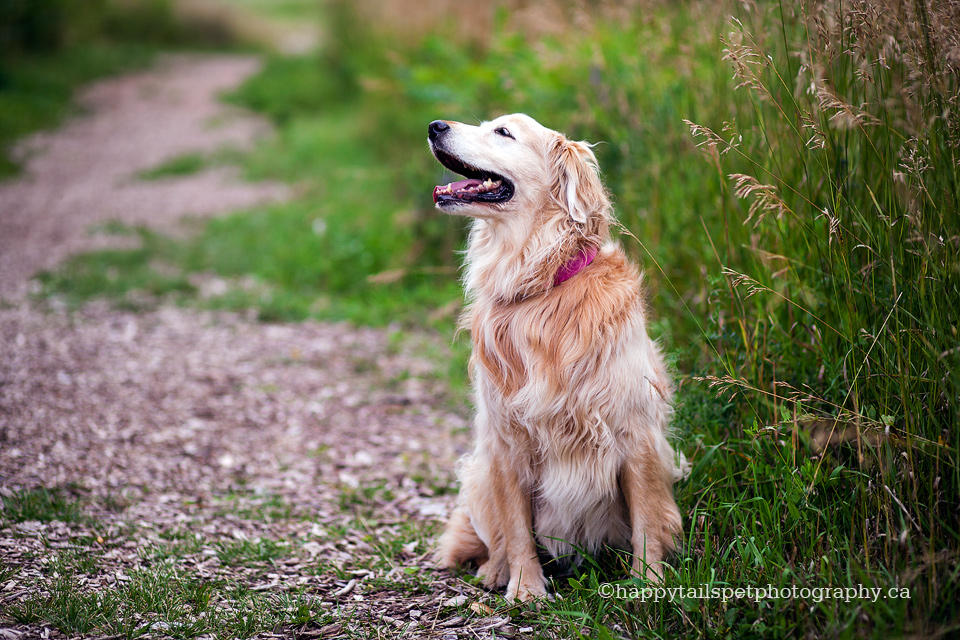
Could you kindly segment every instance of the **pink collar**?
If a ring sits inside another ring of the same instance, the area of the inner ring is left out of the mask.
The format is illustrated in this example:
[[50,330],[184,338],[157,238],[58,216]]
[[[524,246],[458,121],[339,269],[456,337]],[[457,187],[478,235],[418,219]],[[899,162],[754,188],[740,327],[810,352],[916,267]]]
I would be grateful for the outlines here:
[[578,255],[561,267],[555,275],[553,283],[555,287],[574,276],[590,264],[594,259],[598,253],[598,249],[592,246],[588,246],[580,251]]

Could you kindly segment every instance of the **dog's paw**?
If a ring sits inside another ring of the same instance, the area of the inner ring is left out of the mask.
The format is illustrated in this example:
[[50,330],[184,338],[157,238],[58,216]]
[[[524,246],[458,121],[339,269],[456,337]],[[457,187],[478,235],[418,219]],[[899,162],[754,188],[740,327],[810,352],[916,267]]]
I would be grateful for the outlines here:
[[523,575],[512,577],[507,587],[505,598],[510,602],[518,601],[523,602],[529,602],[535,599],[545,598],[547,595],[546,582],[541,571],[537,571],[539,575],[535,575],[529,578]]
[[656,584],[661,581],[665,563],[662,561],[674,551],[682,533],[682,521],[680,513],[675,504],[671,504],[668,508],[663,509],[661,521],[644,535],[635,535],[633,542],[633,552],[632,575],[645,577],[647,581]]
[[[657,585],[661,583],[663,578],[663,562],[654,562],[646,565],[646,571],[644,572],[644,576],[647,582],[651,584]],[[639,571],[637,571],[638,575]]]
[[649,560],[641,559],[638,555],[634,555],[631,570],[631,576],[644,578],[647,583],[655,585],[662,583],[664,570],[668,566],[667,563],[661,560]]
[[486,588],[495,589],[502,587],[507,581],[507,567],[505,563],[501,561],[496,561],[491,559],[481,564],[477,571],[477,577]]
[[675,550],[680,537],[682,533],[682,518],[676,504],[672,504],[665,510],[660,535],[660,544],[664,554],[667,555]]

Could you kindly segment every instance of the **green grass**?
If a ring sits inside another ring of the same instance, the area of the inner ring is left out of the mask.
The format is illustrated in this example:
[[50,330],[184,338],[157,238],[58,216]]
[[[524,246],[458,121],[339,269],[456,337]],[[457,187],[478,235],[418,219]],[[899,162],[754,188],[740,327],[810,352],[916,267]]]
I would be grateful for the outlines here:
[[[326,628],[333,622],[346,626],[351,621],[335,603],[336,580],[348,580],[358,572],[371,577],[353,592],[374,603],[380,598],[417,597],[429,601],[434,580],[431,572],[411,568],[392,578],[379,577],[403,565],[414,554],[424,553],[437,530],[412,520],[387,525],[362,519],[330,527],[321,541],[337,542],[347,535],[374,550],[355,554],[349,569],[320,562],[304,564],[302,576],[318,576],[308,585],[265,590],[253,586],[276,578],[271,573],[298,553],[302,539],[278,540],[266,538],[247,540],[225,538],[212,542],[188,525],[181,529],[155,531],[152,524],[139,522],[106,543],[72,535],[69,548],[53,548],[41,539],[37,550],[20,556],[32,588],[29,596],[11,601],[0,610],[0,625],[49,625],[70,636],[80,635],[245,638],[267,632],[292,634]],[[128,554],[131,539],[143,540],[143,534],[157,541],[139,546],[139,560],[117,571],[115,549]],[[18,579],[20,567],[1,567],[0,579]],[[350,630],[350,637],[367,637],[364,631]],[[207,567],[201,574],[195,570],[198,560]],[[239,516],[231,512],[226,521],[235,523]]]
[[171,177],[181,177],[197,173],[204,169],[208,165],[208,161],[202,154],[196,153],[191,153],[176,157],[153,168],[139,173],[138,178],[142,180],[156,180]]
[[[211,637],[244,638],[279,629],[321,627],[332,619],[330,610],[320,606],[320,598],[301,588],[278,593],[264,593],[253,590],[243,578],[250,579],[249,572],[269,572],[276,561],[296,553],[290,542],[270,540],[224,540],[211,544],[193,531],[173,532],[161,531],[158,542],[140,547],[140,561],[117,572],[112,549],[130,549],[124,542],[143,534],[142,523],[119,528],[112,526],[110,540],[71,533],[69,547],[55,547],[40,537],[40,547],[20,559],[38,570],[30,570],[31,595],[7,603],[0,611],[0,624],[48,624],[69,635],[93,634],[132,637],[151,634],[182,638]],[[83,531],[96,522],[89,514],[89,505],[63,499],[55,490],[23,492],[5,502],[0,526],[31,520],[65,522]],[[188,559],[212,554],[220,564],[213,576],[199,577]],[[0,578],[5,582],[21,574],[20,567],[0,567]],[[112,578],[109,587],[102,584],[105,576]],[[91,588],[92,582],[99,582],[102,588]]]
[[68,634],[101,634],[134,637],[153,633],[167,637],[192,638],[211,635],[218,638],[244,638],[285,626],[321,625],[329,617],[316,600],[297,592],[274,597],[257,593],[230,581],[200,579],[190,572],[160,565],[131,572],[115,590],[86,593],[73,575],[63,574],[56,579],[47,595],[40,595],[8,608],[4,614],[14,622],[23,624],[47,622]]
[[38,489],[14,491],[10,495],[2,497],[2,510],[0,516],[3,520],[15,523],[31,521],[48,522],[58,521],[67,522],[80,522],[88,519],[83,513],[83,507],[80,499],[61,489],[36,488]]
[[45,291],[59,293],[67,302],[75,304],[89,299],[93,296],[102,296],[115,299],[123,307],[140,308],[151,303],[161,296],[181,295],[193,293],[195,288],[178,268],[163,264],[163,256],[172,251],[173,242],[144,229],[138,229],[143,246],[132,250],[108,250],[81,255],[68,261],[65,267],[55,272],[41,274],[38,279]]
[[261,496],[254,496],[241,493],[225,495],[218,499],[219,513],[223,515],[231,514],[243,519],[261,522],[273,522],[291,520],[309,520],[312,515],[308,512],[301,512],[278,495],[272,494]]
[[288,544],[265,539],[260,540],[243,540],[232,542],[222,542],[213,545],[220,563],[228,566],[257,566],[274,561],[287,553]]

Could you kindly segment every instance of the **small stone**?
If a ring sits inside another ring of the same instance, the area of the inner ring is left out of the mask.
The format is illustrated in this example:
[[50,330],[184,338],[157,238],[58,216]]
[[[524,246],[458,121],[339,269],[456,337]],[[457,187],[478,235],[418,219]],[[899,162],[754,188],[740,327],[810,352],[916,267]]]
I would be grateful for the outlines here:
[[460,595],[444,600],[443,605],[445,607],[461,607],[467,603],[468,599],[467,595]]

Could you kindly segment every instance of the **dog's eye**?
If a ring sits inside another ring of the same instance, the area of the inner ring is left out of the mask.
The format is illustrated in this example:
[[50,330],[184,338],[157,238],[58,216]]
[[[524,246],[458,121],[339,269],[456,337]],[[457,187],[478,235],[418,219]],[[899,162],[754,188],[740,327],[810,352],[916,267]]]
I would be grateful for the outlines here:
[[511,139],[515,139],[513,135],[509,131],[509,130],[504,127],[498,127],[493,131],[497,134]]

